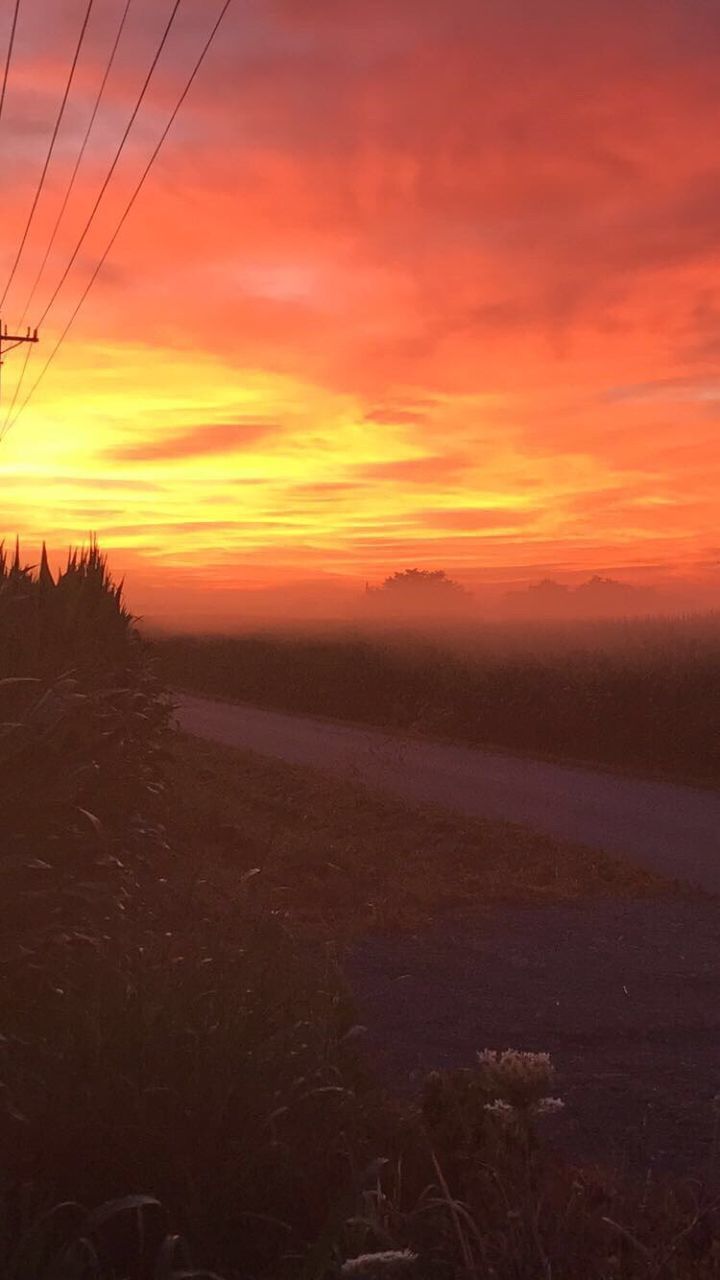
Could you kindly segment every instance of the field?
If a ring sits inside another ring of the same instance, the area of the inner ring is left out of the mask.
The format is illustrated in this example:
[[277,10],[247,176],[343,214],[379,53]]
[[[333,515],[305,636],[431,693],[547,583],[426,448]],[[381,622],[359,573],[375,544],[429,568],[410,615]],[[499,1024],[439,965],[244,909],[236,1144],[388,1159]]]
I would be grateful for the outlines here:
[[567,1160],[546,1137],[558,1081],[543,1052],[506,1052],[504,1043],[418,1079],[412,1096],[393,1092],[366,1052],[346,974],[348,953],[375,937],[412,938],[448,919],[515,908],[685,902],[678,890],[620,862],[528,835],[511,826],[474,822],[374,799],[359,788],[176,737],[169,728],[169,702],[148,647],[140,641],[97,548],[71,562],[58,580],[0,561],[0,625],[7,640],[0,688],[3,819],[0,973],[0,1125],[4,1150],[0,1205],[0,1270],[13,1280],[168,1279],[193,1276],[192,1258],[223,1276],[326,1280],[346,1276],[592,1280],[716,1276],[720,1216],[711,1190],[678,1179],[650,1181]]
[[432,634],[328,628],[323,632],[252,631],[231,636],[156,636],[153,642],[162,673],[171,686],[270,707],[392,727],[474,744],[713,786],[720,778],[720,614],[693,617],[527,626],[490,624],[484,628]]

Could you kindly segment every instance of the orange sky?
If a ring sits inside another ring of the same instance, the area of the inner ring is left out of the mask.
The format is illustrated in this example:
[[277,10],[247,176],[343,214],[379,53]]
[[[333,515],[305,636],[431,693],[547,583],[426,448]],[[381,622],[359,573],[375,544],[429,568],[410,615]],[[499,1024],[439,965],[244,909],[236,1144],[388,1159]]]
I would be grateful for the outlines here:
[[[208,610],[233,587],[376,580],[395,568],[443,566],[471,585],[609,570],[636,580],[681,577],[711,582],[716,573],[720,439],[720,9],[713,0],[362,0],[235,0],[226,25],[81,318],[24,416],[0,445],[4,531],[61,548],[95,530],[119,571],[127,571],[131,604],[162,611],[168,601]],[[34,190],[86,0],[25,1],[0,134],[2,185],[0,275],[7,276]],[[216,0],[185,0],[129,151],[29,368],[37,368],[86,281],[218,7]],[[124,43],[39,300],[49,296],[114,150],[170,9],[170,0],[134,0]],[[13,327],[38,267],[93,100],[123,0],[98,0],[46,193],[3,318]],[[4,370],[10,394],[22,357],[13,352]],[[0,54],[4,53],[10,5],[0,14]]]

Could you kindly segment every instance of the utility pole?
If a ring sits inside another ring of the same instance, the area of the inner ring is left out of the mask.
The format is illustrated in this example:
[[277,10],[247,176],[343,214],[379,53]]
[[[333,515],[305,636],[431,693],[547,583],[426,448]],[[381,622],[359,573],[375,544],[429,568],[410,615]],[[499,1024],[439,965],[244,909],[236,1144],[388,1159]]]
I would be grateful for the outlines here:
[[31,328],[27,328],[26,335],[18,335],[8,333],[7,324],[3,325],[0,320],[0,403],[2,399],[2,380],[3,356],[16,347],[23,344],[35,344],[39,342],[38,332],[36,327],[31,333]]

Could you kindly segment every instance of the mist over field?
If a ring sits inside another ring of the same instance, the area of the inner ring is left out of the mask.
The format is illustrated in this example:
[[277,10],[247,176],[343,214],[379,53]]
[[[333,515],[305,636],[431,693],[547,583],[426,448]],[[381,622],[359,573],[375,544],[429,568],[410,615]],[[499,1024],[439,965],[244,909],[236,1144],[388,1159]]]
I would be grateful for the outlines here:
[[406,617],[351,621],[249,622],[231,632],[150,632],[161,673],[173,688],[301,714],[319,715],[563,760],[592,763],[640,774],[660,774],[680,781],[717,783],[720,778],[720,746],[715,726],[720,718],[720,612],[669,616],[495,619]]
[[144,629],[196,633],[235,633],[259,626],[282,629],[312,626],[349,625],[368,630],[383,627],[456,631],[471,631],[490,623],[521,622],[557,624],[594,619],[606,619],[705,616],[720,608],[720,583],[679,579],[657,585],[639,584],[604,573],[568,581],[549,576],[528,582],[472,585],[456,600],[396,600],[384,598],[377,584],[314,581],[260,588],[184,589],[180,598],[169,588],[134,582],[129,599]]

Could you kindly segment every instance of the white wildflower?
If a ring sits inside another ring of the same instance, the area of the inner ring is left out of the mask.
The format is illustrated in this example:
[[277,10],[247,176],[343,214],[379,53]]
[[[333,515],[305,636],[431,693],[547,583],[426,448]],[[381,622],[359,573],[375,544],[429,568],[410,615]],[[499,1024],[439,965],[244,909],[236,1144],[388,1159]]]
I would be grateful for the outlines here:
[[555,1073],[549,1054],[525,1052],[508,1049],[504,1051],[485,1050],[477,1053],[478,1071],[482,1081],[491,1092],[516,1106],[528,1106],[548,1095]]
[[517,1118],[517,1112],[515,1108],[505,1101],[501,1099],[497,1099],[486,1104],[484,1109],[495,1118],[509,1124]]
[[358,1256],[343,1263],[340,1273],[344,1280],[404,1280],[411,1275],[417,1260],[417,1255],[408,1249],[398,1251],[393,1250]]
[[563,1100],[557,1097],[547,1096],[538,1100],[534,1108],[535,1114],[540,1115],[546,1115],[555,1114],[563,1110],[565,1105]]

